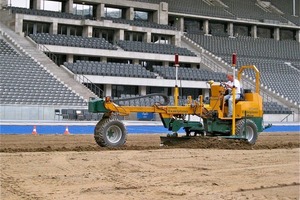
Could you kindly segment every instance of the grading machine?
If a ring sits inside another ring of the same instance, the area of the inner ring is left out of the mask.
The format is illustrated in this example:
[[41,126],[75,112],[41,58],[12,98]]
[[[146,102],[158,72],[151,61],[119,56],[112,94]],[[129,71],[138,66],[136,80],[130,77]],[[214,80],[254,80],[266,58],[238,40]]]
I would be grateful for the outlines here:
[[[118,105],[117,100],[115,103],[109,96],[102,99],[91,99],[88,106],[89,112],[98,113],[103,113],[103,117],[97,124],[94,130],[94,137],[97,144],[103,147],[117,147],[125,144],[127,137],[127,131],[125,126],[122,121],[118,119],[118,116],[126,116],[133,112],[156,113],[159,115],[163,125],[170,133],[165,136],[161,136],[161,143],[163,144],[169,141],[176,140],[185,140],[194,137],[205,136],[220,137],[224,138],[246,140],[249,144],[253,144],[257,141],[258,134],[266,128],[263,124],[263,101],[260,95],[260,74],[258,70],[254,65],[244,66],[240,67],[237,73],[237,79],[241,81],[243,70],[248,69],[255,71],[255,91],[247,90],[241,91],[241,99],[235,100],[236,88],[232,87],[233,103],[233,113],[232,117],[226,117],[228,110],[228,103],[223,99],[226,89],[222,83],[214,83],[214,81],[208,81],[210,88],[210,96],[204,100],[202,95],[199,96],[198,100],[194,100],[188,95],[186,105],[179,105],[179,89],[177,85],[178,61],[178,56],[175,54],[176,82],[174,89],[174,105],[169,104],[168,97],[162,94],[165,102],[161,103],[155,103],[150,106],[128,106]],[[195,121],[190,120],[191,115],[199,116],[199,120]],[[138,97],[135,98],[147,98],[157,94],[149,95]],[[186,134],[177,134],[182,128]],[[233,65],[235,67],[236,58],[233,54]],[[233,66],[233,72],[235,71]]]

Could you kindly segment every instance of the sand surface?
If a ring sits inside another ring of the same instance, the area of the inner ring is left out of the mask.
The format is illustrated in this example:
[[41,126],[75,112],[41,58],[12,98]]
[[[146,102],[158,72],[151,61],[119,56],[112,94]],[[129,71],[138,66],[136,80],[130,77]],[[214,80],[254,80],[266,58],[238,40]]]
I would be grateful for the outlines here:
[[96,145],[92,135],[0,135],[1,187],[1,200],[24,199],[122,199],[206,199],[210,200],[221,199],[256,199],[260,200],[269,199],[299,199],[300,175],[299,170],[300,146],[299,133],[280,133],[272,134],[264,133],[259,136],[257,143],[253,146],[248,145],[241,141],[233,141],[203,138],[198,138],[178,145],[161,147],[159,135],[128,135],[126,146],[119,148],[102,148]]

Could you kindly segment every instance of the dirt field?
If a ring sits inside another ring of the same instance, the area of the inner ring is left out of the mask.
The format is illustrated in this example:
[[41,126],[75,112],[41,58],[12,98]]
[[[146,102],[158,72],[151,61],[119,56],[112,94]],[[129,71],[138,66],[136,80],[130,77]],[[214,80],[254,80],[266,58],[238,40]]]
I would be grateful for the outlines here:
[[271,134],[265,133],[259,136],[256,145],[250,146],[240,141],[209,139],[203,139],[191,140],[181,145],[160,147],[159,135],[129,135],[126,146],[119,148],[101,148],[96,145],[92,135],[46,135],[42,136],[22,135],[1,135],[0,157],[1,161],[1,200],[24,199],[107,199],[197,199],[211,200],[220,199],[300,199],[300,182],[299,163],[300,147],[299,133],[293,133]]

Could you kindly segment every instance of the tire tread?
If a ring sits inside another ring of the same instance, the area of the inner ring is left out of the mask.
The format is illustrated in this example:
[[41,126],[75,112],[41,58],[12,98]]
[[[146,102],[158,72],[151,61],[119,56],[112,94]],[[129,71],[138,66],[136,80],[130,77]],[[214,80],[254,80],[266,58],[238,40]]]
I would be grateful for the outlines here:
[[120,123],[123,127],[122,126],[123,134],[122,132],[123,136],[125,133],[125,136],[123,137],[123,141],[119,141],[121,142],[117,144],[117,146],[121,146],[125,144],[127,139],[127,131],[125,128],[124,124],[120,120],[115,117],[103,117],[97,124],[94,130],[94,138],[97,144],[102,147],[107,147],[111,146],[105,139],[105,132],[106,126],[110,124],[112,122],[116,122]]
[[251,144],[255,144],[256,141],[258,136],[257,130],[258,130],[256,125],[252,120],[248,119],[244,120],[246,119],[240,119],[242,120],[238,120],[236,124],[236,134],[238,135],[242,135],[244,130],[245,124],[246,122],[246,126],[250,126],[253,129],[254,133],[252,140],[248,141]]

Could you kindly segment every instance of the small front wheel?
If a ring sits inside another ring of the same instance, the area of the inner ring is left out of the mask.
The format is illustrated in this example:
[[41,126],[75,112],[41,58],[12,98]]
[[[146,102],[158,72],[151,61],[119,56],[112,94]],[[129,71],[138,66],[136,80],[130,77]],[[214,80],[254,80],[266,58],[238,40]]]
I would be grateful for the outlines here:
[[96,126],[94,132],[94,136],[96,143],[102,147],[117,147],[121,146],[125,144],[127,139],[127,131],[124,124],[121,121],[114,117],[107,117],[101,119]]

